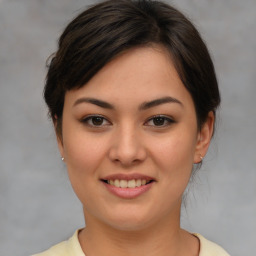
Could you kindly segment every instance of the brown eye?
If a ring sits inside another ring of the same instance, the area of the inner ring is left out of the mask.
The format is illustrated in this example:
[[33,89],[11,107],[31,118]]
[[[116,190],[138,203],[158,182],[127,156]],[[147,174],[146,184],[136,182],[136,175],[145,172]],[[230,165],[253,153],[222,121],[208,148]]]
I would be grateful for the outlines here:
[[161,126],[165,124],[166,119],[163,117],[156,117],[152,119],[153,122],[155,126]]
[[159,116],[155,116],[149,119],[146,123],[147,126],[160,127],[164,127],[169,125],[175,122],[174,120],[169,117],[160,115]]
[[97,117],[92,117],[91,120],[92,124],[96,126],[102,125],[104,120],[102,117],[99,117],[95,116]]
[[89,126],[94,127],[100,127],[110,125],[110,122],[105,118],[101,116],[93,115],[95,116],[89,116],[83,119],[82,122]]

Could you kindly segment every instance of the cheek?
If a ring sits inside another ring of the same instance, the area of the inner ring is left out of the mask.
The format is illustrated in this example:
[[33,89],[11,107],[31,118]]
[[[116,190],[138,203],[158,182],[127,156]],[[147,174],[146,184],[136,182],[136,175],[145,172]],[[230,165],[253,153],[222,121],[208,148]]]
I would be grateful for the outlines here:
[[100,153],[104,150],[101,146],[99,142],[98,144],[97,141],[93,141],[92,142],[90,138],[84,138],[84,139],[80,137],[78,140],[74,139],[74,138],[66,143],[65,146],[65,153],[67,157],[67,163],[69,164],[73,171],[78,171],[80,170],[84,172],[90,172],[93,167],[93,166],[97,165],[102,154]]
[[71,133],[67,131],[63,138],[64,152],[68,171],[71,183],[76,191],[76,186],[81,186],[82,188],[84,183],[88,184],[85,186],[89,187],[91,183],[90,181],[98,179],[97,173],[96,171],[102,163],[106,150],[103,146],[108,144],[105,140],[97,138],[97,136],[89,136],[85,132],[81,131],[82,132],[76,131],[76,133]]
[[74,191],[79,199],[86,208],[88,204],[89,205],[94,205],[95,184],[97,184],[99,177],[98,178],[99,172],[97,171],[102,163],[105,152],[105,149],[99,141],[84,135],[82,136],[78,133],[71,137],[66,136],[66,141],[64,141],[64,148],[66,157],[66,161],[67,169],[70,181]]
[[171,168],[176,167],[180,169],[182,166],[187,165],[192,166],[193,164],[193,159],[195,151],[195,141],[194,139],[184,135],[183,137],[177,136],[170,136],[169,138],[165,138],[161,143],[156,143],[156,145],[153,149],[154,151],[153,155],[157,158],[159,163]]
[[186,129],[183,129],[182,132],[174,132],[160,141],[158,139],[158,143],[155,143],[152,154],[152,158],[156,165],[159,169],[159,178],[163,180],[165,184],[165,189],[172,189],[173,191],[177,190],[177,193],[183,193],[183,191],[186,187],[190,177],[193,166],[195,150],[196,142],[196,132],[190,132]]

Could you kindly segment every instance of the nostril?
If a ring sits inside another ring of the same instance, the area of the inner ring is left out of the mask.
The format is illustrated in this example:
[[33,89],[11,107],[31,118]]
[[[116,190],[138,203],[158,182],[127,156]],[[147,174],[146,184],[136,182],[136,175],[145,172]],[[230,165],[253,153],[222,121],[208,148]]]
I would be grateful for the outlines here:
[[109,156],[111,160],[112,161],[116,163],[120,164],[124,166],[128,166],[132,165],[137,164],[145,160],[146,156],[147,155],[144,147],[140,140],[131,135],[128,136],[127,134],[122,134],[122,136],[115,136],[117,137],[113,140],[113,144],[111,147],[109,151]]

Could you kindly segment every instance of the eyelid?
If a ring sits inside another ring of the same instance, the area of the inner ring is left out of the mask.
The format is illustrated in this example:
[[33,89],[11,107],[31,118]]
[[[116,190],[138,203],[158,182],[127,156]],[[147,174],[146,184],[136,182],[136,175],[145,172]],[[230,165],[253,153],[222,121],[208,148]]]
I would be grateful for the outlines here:
[[[81,118],[80,122],[81,121],[84,124],[90,127],[95,128],[100,128],[111,125],[113,124],[104,116],[99,114],[91,114]],[[175,120],[171,117],[166,115],[158,114],[159,115],[150,116],[152,117],[148,118],[144,124],[145,126],[149,126],[159,128],[163,128],[169,126],[174,123],[175,123]],[[156,118],[163,118],[165,123],[162,125],[149,124],[149,122],[154,120]],[[94,123],[89,123],[93,118],[97,118],[98,117],[103,119],[103,123],[98,125],[92,124]],[[167,125],[166,123],[167,121]]]
[[[80,121],[86,125],[90,127],[97,128],[101,128],[105,126],[108,126],[112,124],[105,116],[97,114],[91,114],[89,115],[88,115],[82,118]],[[91,118],[96,118],[98,117],[103,119],[103,123],[105,121],[107,121],[108,124],[97,125],[89,124],[88,121],[91,120],[93,119]]]
[[[148,119],[147,120],[145,123],[146,126],[152,126],[154,127],[161,128],[169,126],[174,123],[175,123],[175,121],[172,117],[160,114],[159,115],[155,115],[151,117]],[[153,121],[154,118],[161,118],[165,119],[166,122],[167,120],[168,124],[160,125],[161,126],[154,125],[150,125],[146,124],[150,121]]]

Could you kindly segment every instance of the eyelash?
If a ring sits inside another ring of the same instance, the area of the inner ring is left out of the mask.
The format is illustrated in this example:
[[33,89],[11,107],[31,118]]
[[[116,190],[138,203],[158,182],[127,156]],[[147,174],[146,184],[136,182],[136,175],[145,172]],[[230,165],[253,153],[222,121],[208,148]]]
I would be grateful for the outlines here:
[[[81,122],[87,125],[88,126],[98,128],[102,128],[100,127],[111,125],[111,124],[104,116],[98,115],[91,115],[89,116],[88,116],[82,119]],[[96,120],[96,118],[100,119],[103,123],[106,122],[107,122],[107,124],[103,124],[97,125],[93,124],[93,118],[95,118]]]
[[[88,126],[96,128],[100,128],[106,126],[111,125],[111,122],[107,120],[104,116],[98,115],[91,115],[82,119],[81,122],[87,125]],[[155,115],[147,120],[144,124],[147,126],[159,127],[160,128],[169,126],[173,123],[175,123],[175,121],[171,118],[164,115]],[[157,121],[163,121],[164,123],[159,125],[153,124],[149,124],[152,120],[152,122]],[[98,118],[98,120],[93,120],[95,121],[99,121],[103,122],[97,125],[96,124],[92,122],[94,121],[92,120]],[[104,122],[107,122],[107,124],[104,124]],[[162,120],[159,120],[160,119]]]
[[[148,126],[160,127],[159,128],[170,126],[173,122],[174,123],[176,122],[171,118],[164,115],[156,115],[147,120],[147,122],[145,124]],[[154,122],[154,120],[157,121],[157,119],[163,119],[160,121],[164,121],[164,124],[156,125],[157,124],[152,125],[148,125],[149,122],[152,121]]]

